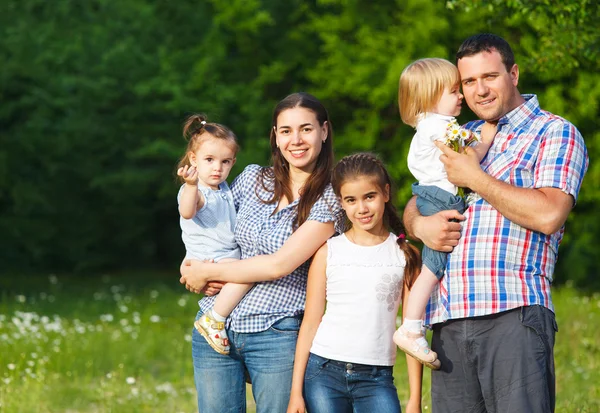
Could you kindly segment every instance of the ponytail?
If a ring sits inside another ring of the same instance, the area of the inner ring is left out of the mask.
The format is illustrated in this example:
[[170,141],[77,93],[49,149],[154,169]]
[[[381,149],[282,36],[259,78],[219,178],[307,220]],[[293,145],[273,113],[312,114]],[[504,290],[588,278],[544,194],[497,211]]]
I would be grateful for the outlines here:
[[410,290],[421,270],[421,258],[419,250],[406,239],[406,231],[402,222],[395,208],[389,200],[385,206],[385,210],[384,214],[388,221],[388,225],[397,236],[397,243],[399,247],[405,255],[406,263],[404,274],[404,285]]

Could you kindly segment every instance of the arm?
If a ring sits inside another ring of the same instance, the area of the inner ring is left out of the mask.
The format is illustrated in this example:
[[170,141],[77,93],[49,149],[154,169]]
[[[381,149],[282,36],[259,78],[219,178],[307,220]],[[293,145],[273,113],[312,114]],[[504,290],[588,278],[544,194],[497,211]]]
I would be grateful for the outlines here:
[[267,255],[260,255],[246,259],[237,261],[217,264],[201,262],[196,260],[185,260],[181,266],[181,283],[186,284],[186,288],[195,291],[202,289],[208,280],[241,283],[248,283],[264,281],[272,281],[288,275],[312,256],[335,232],[333,222],[322,223],[314,220],[309,220],[302,224],[285,242],[277,252]]
[[203,207],[204,200],[201,194],[198,190],[198,173],[195,167],[188,167],[187,165],[177,170],[177,175],[183,177],[185,181],[185,183],[179,199],[179,214],[185,219],[189,219],[193,218],[197,211]]
[[[423,367],[421,363],[412,357],[406,354],[409,388],[409,400],[406,409],[406,413],[421,413],[422,383]],[[409,291],[405,284],[403,289],[402,304],[403,314],[406,307],[409,297]]]
[[440,158],[444,164],[449,180],[455,185],[470,188],[493,206],[498,212],[511,221],[523,227],[549,235],[557,231],[563,226],[574,203],[574,198],[560,189],[547,187],[543,188],[522,188],[511,185],[492,177],[483,171],[475,154],[470,152],[464,153],[457,153],[438,144],[438,146],[444,153]]
[[464,220],[464,216],[455,210],[443,211],[430,216],[422,216],[419,212],[416,205],[416,197],[412,197],[404,209],[403,220],[408,233],[411,238],[420,240],[431,249],[444,252],[451,252],[453,248],[457,245],[461,234],[461,223],[449,221],[452,220]]
[[303,385],[310,349],[325,310],[326,294],[326,275],[327,245],[325,244],[316,252],[309,270],[307,285],[307,290],[305,310],[296,346],[292,384],[288,413],[305,413],[305,406],[303,398]]
[[474,146],[472,148],[476,154],[479,162],[484,158],[488,151],[492,143],[496,133],[497,129],[497,124],[485,122],[482,127],[481,132],[481,141]]

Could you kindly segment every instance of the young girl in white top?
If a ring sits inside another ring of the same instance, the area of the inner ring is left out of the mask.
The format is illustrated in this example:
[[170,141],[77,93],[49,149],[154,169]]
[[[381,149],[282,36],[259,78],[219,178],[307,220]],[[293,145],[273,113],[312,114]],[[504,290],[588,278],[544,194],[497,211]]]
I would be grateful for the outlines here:
[[[240,259],[240,251],[235,241],[234,230],[236,215],[232,194],[226,180],[236,160],[236,155],[239,148],[236,137],[230,129],[217,123],[208,123],[204,115],[192,115],[185,122],[183,132],[188,139],[188,144],[185,155],[179,162],[177,174],[183,182],[178,197],[182,238],[186,248],[186,259],[209,260],[224,262]],[[229,344],[224,323],[227,317],[254,284],[241,284],[227,283],[222,289],[217,298],[214,307],[195,322],[195,327],[215,351],[221,354],[229,354]]]
[[[444,166],[439,158],[442,153],[433,143],[437,141],[444,143],[448,127],[460,113],[463,97],[459,90],[459,74],[456,66],[444,59],[436,58],[419,59],[406,67],[401,75],[399,85],[399,98],[400,114],[403,122],[417,129],[411,143],[408,156],[408,167],[418,182],[412,185],[413,194],[417,196],[417,206],[421,214],[428,216],[443,210],[456,210],[461,213],[466,209],[464,199],[457,195],[457,187],[448,181]],[[404,322],[394,335],[394,340],[399,348],[429,367],[435,369],[439,369],[440,363],[435,352],[431,351],[424,335],[423,324],[423,317],[426,306],[433,289],[444,274],[448,254],[432,250],[425,246],[422,252],[423,268],[411,292],[411,299],[404,313]],[[489,149],[495,130],[483,129],[481,142],[468,148],[475,151],[481,160]]]
[[[396,348],[392,340],[400,301],[408,299],[408,292],[420,267],[419,251],[406,242],[404,228],[390,200],[391,180],[382,162],[372,154],[360,153],[343,158],[334,169],[332,181],[333,190],[340,199],[351,226],[345,233],[329,240],[315,254],[309,271],[305,312],[298,338],[295,357],[292,390],[287,413],[304,413],[305,409],[312,413],[377,412],[401,412],[392,374],[396,356]],[[410,388],[410,397],[407,412],[420,412],[422,367],[413,359],[407,356]]]

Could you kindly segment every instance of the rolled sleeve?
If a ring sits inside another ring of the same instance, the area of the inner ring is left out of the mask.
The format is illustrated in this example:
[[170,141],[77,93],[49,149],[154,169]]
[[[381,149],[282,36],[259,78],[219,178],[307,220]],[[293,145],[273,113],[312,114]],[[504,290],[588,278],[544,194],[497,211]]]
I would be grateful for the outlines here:
[[330,185],[329,185],[322,196],[319,199],[313,206],[307,219],[308,220],[313,220],[324,223],[333,222],[336,232],[339,234],[343,233],[345,228],[345,215],[340,203],[333,191]]
[[534,188],[548,187],[557,188],[577,199],[581,184],[589,163],[588,153],[582,136],[574,126],[568,122],[557,120],[549,127],[541,145],[534,177]]

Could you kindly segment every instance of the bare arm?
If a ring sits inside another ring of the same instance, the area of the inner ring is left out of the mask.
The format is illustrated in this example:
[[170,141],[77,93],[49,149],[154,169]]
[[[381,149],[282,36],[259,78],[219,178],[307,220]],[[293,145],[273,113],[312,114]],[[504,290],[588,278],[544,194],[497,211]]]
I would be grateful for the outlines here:
[[305,409],[303,397],[303,384],[308,360],[311,347],[318,328],[320,324],[325,310],[326,296],[326,272],[327,246],[325,243],[317,252],[314,257],[309,270],[307,285],[307,291],[305,311],[296,346],[291,394],[287,413],[304,413]]
[[[410,391],[409,394],[409,399],[406,410],[407,413],[421,413],[421,408],[422,386],[423,367],[421,363],[412,357],[406,354],[409,387]],[[406,308],[409,297],[409,289],[404,285],[402,303],[402,311]]]
[[241,283],[249,283],[263,281],[272,281],[288,275],[312,256],[335,232],[333,222],[322,223],[311,219],[302,224],[285,242],[277,252],[267,255],[260,255],[247,259],[231,262],[215,264],[202,262],[195,260],[185,260],[180,267],[181,275],[180,282],[192,291],[197,291],[203,288],[208,280]]
[[178,169],[177,174],[185,179],[185,184],[179,200],[179,214],[185,219],[189,219],[193,218],[197,211],[202,208],[204,201],[203,197],[198,190],[198,175],[197,170],[193,167],[188,167],[187,165]]
[[450,252],[458,243],[460,236],[461,227],[460,223],[449,220],[465,220],[463,215],[454,210],[442,211],[436,214],[429,216],[422,216],[419,212],[416,205],[416,197],[413,197],[406,205],[403,216],[403,220],[408,233],[411,238],[420,240],[431,249],[444,252]]
[[479,163],[484,158],[488,151],[492,143],[494,138],[497,131],[497,124],[494,124],[486,122],[483,125],[481,129],[481,141],[476,145],[465,149],[473,150],[477,156]]
[[444,164],[449,180],[457,186],[468,187],[476,192],[506,218],[523,227],[549,235],[559,230],[564,224],[574,204],[574,200],[572,196],[557,188],[520,188],[496,179],[484,172],[481,168],[475,154],[468,152],[463,154],[454,152],[449,148],[443,148],[443,145],[437,145],[444,153],[440,158]]

